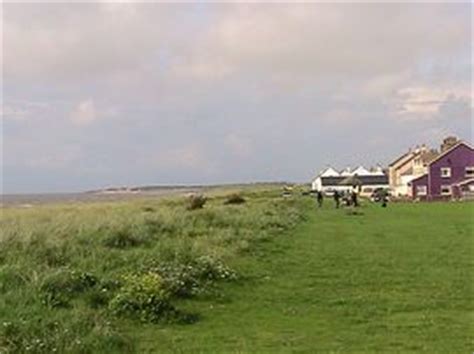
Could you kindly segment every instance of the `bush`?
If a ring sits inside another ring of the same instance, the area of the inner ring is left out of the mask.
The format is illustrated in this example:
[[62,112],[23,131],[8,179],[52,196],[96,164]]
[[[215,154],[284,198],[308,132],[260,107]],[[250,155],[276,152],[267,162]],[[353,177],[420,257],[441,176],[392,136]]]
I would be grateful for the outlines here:
[[44,280],[40,287],[40,290],[43,294],[43,303],[52,307],[65,307],[69,306],[70,302],[76,295],[84,292],[94,287],[98,283],[98,279],[93,275],[89,273],[66,270],[61,270],[58,272],[54,273],[46,278]]
[[217,259],[210,256],[202,256],[197,258],[195,264],[196,270],[198,275],[201,280],[208,280],[212,281],[223,280],[232,280],[236,278],[236,273],[228,267],[221,261]]
[[158,273],[149,272],[144,274],[134,274],[128,275],[123,278],[123,285],[119,290],[116,296],[109,302],[109,307],[114,314],[137,318],[145,322],[158,322],[159,320],[167,318],[177,312],[170,302],[170,293],[166,288],[162,277]]
[[245,198],[244,198],[239,194],[237,192],[226,197],[224,204],[228,205],[231,204],[242,204],[246,202]]
[[188,200],[186,208],[188,210],[193,210],[202,209],[207,201],[207,199],[205,196],[201,195],[193,195],[189,197]]
[[170,262],[161,264],[155,271],[162,275],[165,286],[172,296],[181,297],[191,297],[199,294],[205,291],[211,285],[215,282],[221,280],[231,280],[236,279],[236,273],[219,260],[208,256],[202,256],[193,260],[185,262]]

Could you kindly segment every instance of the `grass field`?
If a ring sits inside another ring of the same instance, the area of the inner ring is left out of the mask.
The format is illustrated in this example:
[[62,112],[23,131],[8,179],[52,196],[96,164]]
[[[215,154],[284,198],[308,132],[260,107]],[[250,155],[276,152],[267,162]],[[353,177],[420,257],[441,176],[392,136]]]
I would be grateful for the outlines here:
[[[6,209],[3,216],[0,243],[0,352],[108,352],[189,353],[390,352],[471,353],[474,347],[474,262],[473,203],[392,204],[386,209],[365,203],[356,215],[342,209],[336,211],[328,200],[323,209],[317,209],[309,197],[279,198],[277,191],[246,193],[247,204],[223,205],[224,197],[212,198],[203,210],[186,211],[181,200],[123,202],[119,203],[51,206],[26,210]],[[140,294],[152,294],[154,307],[142,306]]]

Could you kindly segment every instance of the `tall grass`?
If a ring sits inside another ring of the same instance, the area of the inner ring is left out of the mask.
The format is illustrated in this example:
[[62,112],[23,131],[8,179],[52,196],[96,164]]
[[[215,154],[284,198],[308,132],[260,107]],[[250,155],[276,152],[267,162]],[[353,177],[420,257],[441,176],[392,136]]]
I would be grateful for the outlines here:
[[123,317],[139,322],[179,321],[192,322],[199,317],[179,310],[179,298],[198,296],[221,281],[232,281],[238,277],[239,269],[232,269],[233,260],[242,253],[251,252],[261,242],[277,236],[280,232],[292,227],[303,218],[302,205],[298,200],[285,200],[278,198],[276,190],[245,194],[246,203],[241,205],[225,205],[225,196],[210,198],[203,209],[187,211],[185,199],[149,200],[108,203],[38,206],[31,209],[4,209],[0,225],[0,353],[19,352],[49,353],[56,352],[79,352],[83,353],[133,351],[133,340],[117,330],[116,323]]

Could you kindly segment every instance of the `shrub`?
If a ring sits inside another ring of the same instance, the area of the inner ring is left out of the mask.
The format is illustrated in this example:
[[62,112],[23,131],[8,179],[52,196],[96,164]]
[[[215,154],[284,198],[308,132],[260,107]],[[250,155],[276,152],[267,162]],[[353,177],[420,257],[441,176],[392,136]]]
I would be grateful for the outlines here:
[[216,281],[217,280],[232,280],[236,278],[236,273],[228,267],[221,261],[217,259],[210,256],[202,256],[197,258],[195,263],[196,269],[200,279]]
[[162,274],[164,285],[172,296],[181,297],[190,297],[199,293],[200,289],[200,285],[198,280],[195,276],[192,266],[184,264],[174,263],[167,263],[159,266],[159,267],[156,271]]
[[119,290],[116,296],[109,302],[109,307],[114,314],[137,318],[145,322],[157,322],[162,319],[166,318],[177,312],[170,302],[170,293],[166,288],[162,277],[158,273],[149,272],[144,274],[132,274],[128,275],[123,278],[123,285]]
[[193,210],[202,209],[207,201],[207,199],[205,196],[201,195],[193,195],[188,198],[186,209],[189,210]]
[[232,195],[227,196],[225,201],[224,204],[242,204],[246,202],[245,198],[243,198],[240,194],[236,193],[230,194]]
[[207,290],[207,288],[215,282],[221,280],[231,280],[236,279],[236,273],[219,260],[209,256],[202,256],[193,260],[184,262],[175,261],[161,264],[155,271],[162,275],[165,286],[171,295],[178,297],[191,297],[199,294]]
[[69,306],[70,302],[76,295],[84,292],[94,287],[98,282],[97,278],[93,275],[89,273],[66,270],[60,270],[44,279],[44,280],[40,287],[40,290],[43,294],[43,303],[52,307],[65,307]]

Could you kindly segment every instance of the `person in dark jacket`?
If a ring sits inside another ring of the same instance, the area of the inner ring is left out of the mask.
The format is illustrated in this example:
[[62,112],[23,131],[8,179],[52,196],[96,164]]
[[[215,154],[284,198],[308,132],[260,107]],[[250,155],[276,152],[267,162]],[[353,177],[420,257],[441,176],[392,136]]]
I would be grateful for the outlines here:
[[354,207],[358,207],[359,206],[358,201],[358,196],[356,190],[356,186],[353,186],[353,189],[351,193],[351,199],[352,203],[351,203]]
[[317,194],[317,199],[318,207],[321,208],[323,204],[323,195],[321,191],[318,191]]
[[338,191],[336,190],[334,193],[334,198],[336,206],[336,208],[339,208],[340,206],[340,197],[341,197]]
[[381,198],[382,206],[383,208],[387,207],[388,200],[389,200],[388,196],[388,192],[386,190],[382,190],[381,193]]

